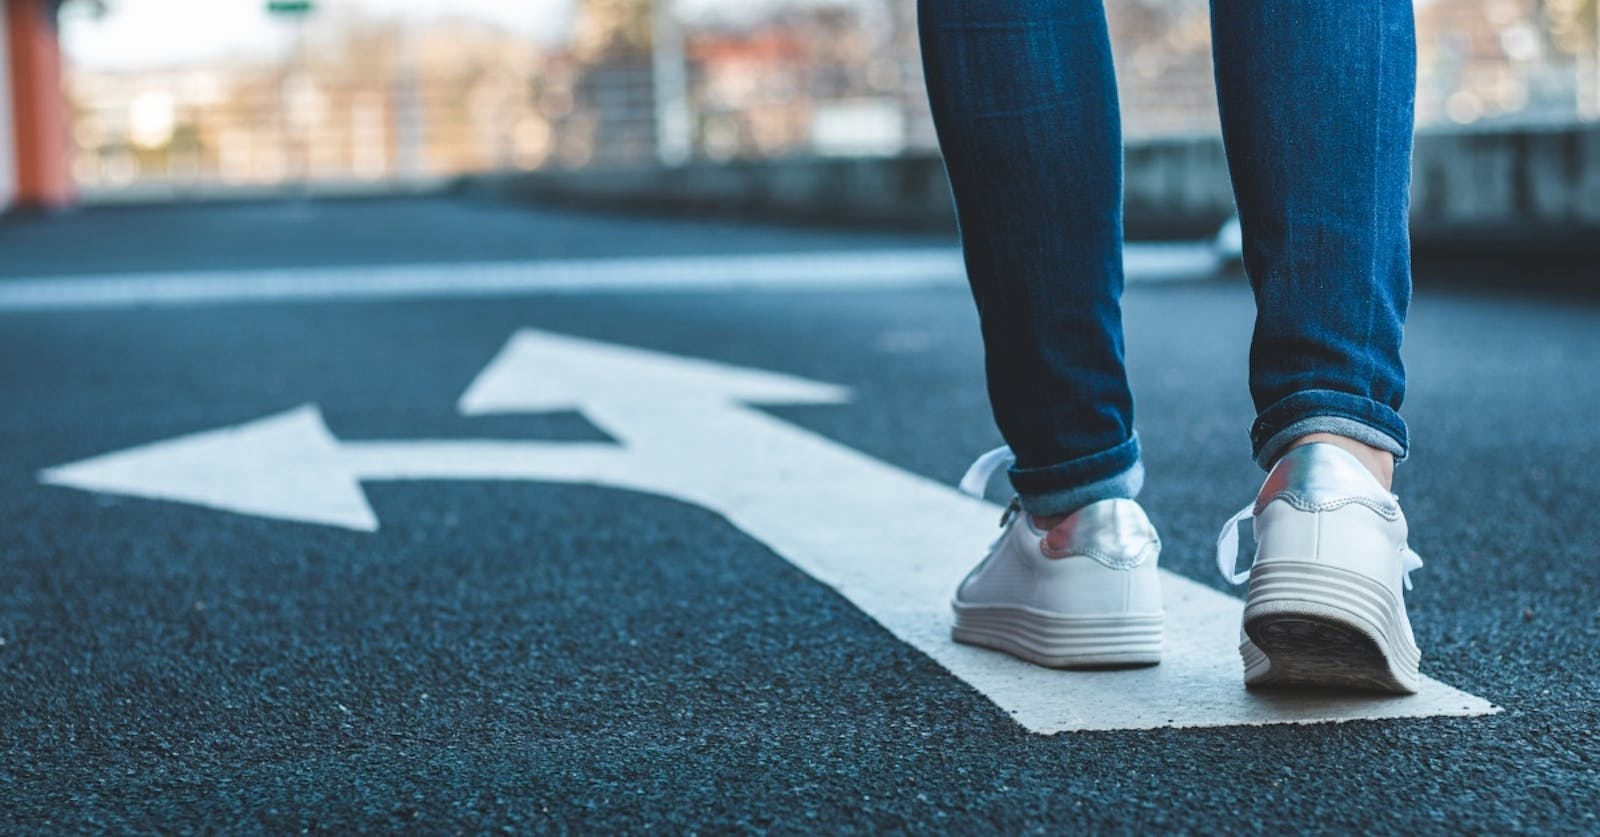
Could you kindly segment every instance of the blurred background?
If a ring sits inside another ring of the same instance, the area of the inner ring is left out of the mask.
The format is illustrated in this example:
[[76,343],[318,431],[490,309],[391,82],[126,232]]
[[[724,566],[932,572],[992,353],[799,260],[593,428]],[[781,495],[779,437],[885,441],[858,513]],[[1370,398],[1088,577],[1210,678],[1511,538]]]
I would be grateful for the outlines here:
[[[484,172],[812,156],[888,156],[935,149],[919,69],[914,0],[324,0],[270,3],[265,0],[67,0],[59,12],[64,87],[70,115],[70,180],[86,202],[119,194],[308,182],[319,184],[413,182]],[[1575,124],[1600,118],[1600,13],[1595,0],[1420,0],[1417,5],[1420,45],[1419,128],[1445,130]],[[1130,0],[1108,4],[1117,50],[1126,134],[1130,140],[1216,135],[1206,0]]]
[[[914,0],[0,0],[0,706],[0,832],[267,831],[635,831],[659,821],[677,830],[950,831],[964,822],[1079,831],[1099,819],[1244,831],[1295,809],[1358,832],[1527,831],[1544,822],[1595,835],[1600,679],[1600,422],[1600,251],[1600,11],[1595,0],[1416,0],[1420,47],[1411,225],[1418,302],[1406,324],[1406,418],[1417,438],[1401,491],[1429,565],[1409,599],[1432,674],[1510,709],[1496,719],[1156,733],[1152,739],[1035,739],[837,594],[784,563],[767,543],[846,543],[849,519],[915,526],[932,485],[868,469],[867,458],[952,487],[976,454],[999,443],[984,382],[986,360],[920,75]],[[1124,122],[1128,363],[1165,567],[1219,590],[1212,532],[1261,482],[1249,455],[1247,365],[1255,302],[1241,274],[1234,201],[1215,109],[1207,0],[1104,0],[1112,22]],[[524,328],[592,341],[561,352],[621,378],[591,382],[519,349]],[[635,423],[648,462],[705,461],[663,498],[607,486],[646,486],[657,466],[622,474]],[[869,487],[803,484],[806,466],[740,483],[751,462],[794,462],[819,450],[830,475],[877,474]],[[1214,778],[1242,741],[1253,748],[1238,775],[1265,788],[1254,808]],[[770,508],[752,494],[785,479],[794,518],[736,531]],[[901,596],[924,639],[945,604]],[[1293,255],[1312,296],[1338,293],[1312,259]],[[760,369],[846,388],[845,404]],[[1220,660],[1187,661],[1174,682],[1199,682]],[[837,582],[873,601],[871,569]],[[911,549],[880,561],[946,566]]]
[[[0,207],[43,209],[220,198],[390,196],[450,191],[547,204],[950,232],[954,220],[923,89],[912,0],[0,0],[5,4],[0,119]],[[1521,259],[1531,247],[1545,265],[1588,273],[1600,238],[1600,0],[1418,0],[1419,70],[1412,218],[1418,255],[1463,259],[1470,272],[1485,249]],[[1233,204],[1214,101],[1206,0],[1127,0],[1109,4],[1127,139],[1126,223],[1130,239],[1228,240]]]

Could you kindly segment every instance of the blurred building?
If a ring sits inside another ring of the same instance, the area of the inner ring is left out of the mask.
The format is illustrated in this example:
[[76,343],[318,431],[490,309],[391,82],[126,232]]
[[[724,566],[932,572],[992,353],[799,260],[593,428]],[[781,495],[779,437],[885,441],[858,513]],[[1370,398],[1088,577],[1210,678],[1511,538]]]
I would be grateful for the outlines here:
[[367,180],[421,178],[507,168],[533,168],[546,163],[553,150],[551,121],[539,107],[544,55],[535,45],[489,27],[461,22],[415,30],[388,23],[359,23],[321,34],[289,61],[120,72],[71,72],[67,88],[73,109],[74,177],[88,188],[114,188],[137,184],[268,184],[291,180]]
[[[696,152],[711,159],[767,157],[801,153],[862,155],[898,153],[908,147],[906,96],[897,65],[881,51],[882,37],[866,26],[853,9],[843,6],[822,6],[793,12],[749,29],[707,29],[692,36],[689,52],[692,73],[691,98],[697,117]],[[925,105],[917,116],[927,118]]]
[[[623,165],[687,158],[719,160],[813,154],[890,154],[936,147],[923,89],[913,0],[793,0],[756,7],[730,2],[718,13],[680,21],[665,0],[577,0],[566,42],[545,48],[485,22],[460,19],[426,26],[366,18],[327,0],[307,23],[301,48],[275,57],[107,73],[69,67],[66,86],[73,114],[72,178],[90,190],[147,185],[271,184],[287,181],[380,181],[438,177],[486,170]],[[1596,0],[1418,0],[1420,71],[1417,118],[1422,126],[1568,121],[1600,118],[1600,60]],[[1124,134],[1132,138],[1216,133],[1207,0],[1121,0],[1108,4],[1122,98]]]
[[567,166],[627,164],[655,159],[657,144],[657,107],[653,59],[652,6],[650,0],[578,0],[569,47],[561,58],[562,99],[566,110],[554,125],[562,151],[555,162]]
[[1125,136],[1129,138],[1214,134],[1220,130],[1213,81],[1208,1],[1204,0],[1126,0],[1105,4],[1112,37]]
[[[1487,123],[1546,124],[1600,118],[1600,11],[1595,0],[1417,0],[1418,63],[1417,121],[1421,128]],[[1212,133],[1217,130],[1210,52],[1209,5],[1205,0],[1130,0],[1106,5],[1113,33],[1126,133],[1132,137]]]
[[1600,40],[1596,40],[1600,16],[1595,0],[1424,0],[1419,5],[1419,65],[1418,116],[1421,124],[1527,123],[1561,123],[1600,117]]
[[[896,153],[909,146],[908,124],[926,125],[926,109],[920,89],[909,89],[898,64],[883,47],[889,33],[855,3],[810,3],[750,21],[709,21],[685,31],[651,19],[656,7],[636,0],[581,0],[570,50],[564,57],[573,77],[573,111],[556,126],[562,142],[589,150],[562,157],[565,164],[622,164],[652,161],[662,138],[657,118],[664,93],[652,52],[657,34],[678,35],[683,89],[678,94],[689,111],[685,127],[688,156],[720,160],[811,153]],[[914,101],[919,109],[908,119],[907,106]]]

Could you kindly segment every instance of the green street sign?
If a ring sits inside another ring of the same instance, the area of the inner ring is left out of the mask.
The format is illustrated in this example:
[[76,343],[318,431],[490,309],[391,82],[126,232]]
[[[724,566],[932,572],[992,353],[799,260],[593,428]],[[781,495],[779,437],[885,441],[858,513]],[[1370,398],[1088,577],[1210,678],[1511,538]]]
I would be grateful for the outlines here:
[[310,13],[313,8],[312,0],[268,0],[267,10],[270,14],[293,15],[301,15]]

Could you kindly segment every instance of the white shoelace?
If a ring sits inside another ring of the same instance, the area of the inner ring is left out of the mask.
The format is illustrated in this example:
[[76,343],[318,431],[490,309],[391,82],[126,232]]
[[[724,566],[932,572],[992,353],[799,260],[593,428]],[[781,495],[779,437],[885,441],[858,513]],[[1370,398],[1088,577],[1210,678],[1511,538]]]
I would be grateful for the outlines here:
[[[985,499],[986,489],[995,472],[1015,461],[1013,453],[1009,447],[1003,445],[982,455],[972,464],[959,482],[959,490],[968,495],[980,500]],[[1021,513],[1020,499],[1014,495],[1002,515],[999,522],[1002,531],[989,546],[989,550],[994,550],[1005,536],[1005,529],[1014,517]]]
[[988,484],[996,471],[1014,462],[1015,458],[1010,448],[1003,445],[980,456],[969,468],[959,483],[959,490],[970,496],[983,499]]
[[[1254,503],[1244,507],[1225,524],[1217,539],[1217,566],[1223,577],[1236,586],[1248,580],[1250,573],[1250,566],[1242,572],[1236,570],[1239,547],[1238,528],[1244,521],[1254,519]],[[1404,589],[1408,591],[1412,590],[1411,572],[1423,568],[1422,557],[1403,544],[1401,550]]]

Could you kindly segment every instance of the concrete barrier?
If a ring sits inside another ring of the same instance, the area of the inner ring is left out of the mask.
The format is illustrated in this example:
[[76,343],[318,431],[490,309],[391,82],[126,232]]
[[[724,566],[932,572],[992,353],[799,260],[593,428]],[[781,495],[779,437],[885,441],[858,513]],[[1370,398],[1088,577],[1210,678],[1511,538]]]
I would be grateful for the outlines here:
[[[629,169],[554,171],[468,178],[463,186],[540,202],[616,210],[692,212],[752,218],[888,228],[938,230],[951,229],[954,221],[944,170],[937,154],[925,153],[889,158],[859,159],[801,158]],[[1440,243],[1455,247],[1524,245],[1600,253],[1600,123],[1570,126],[1426,132],[1418,136],[1414,158],[1412,225],[1419,248]],[[1135,142],[1125,150],[1125,202],[1128,233],[1133,238],[1190,238],[1214,233],[1233,212],[1233,198],[1221,142],[1215,136]]]
[[766,219],[913,229],[947,229],[953,225],[953,214],[942,160],[932,153],[885,158],[791,158],[720,163],[693,163],[682,166],[570,170],[470,177],[463,184],[472,191],[485,190],[540,202],[605,209],[688,212]]
[[1460,232],[1487,231],[1534,233],[1565,230],[1600,231],[1600,123],[1580,126],[1426,134],[1418,138],[1413,177],[1413,223],[1430,228],[1453,228]]

